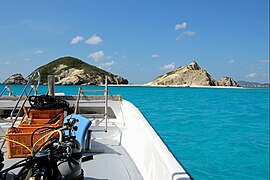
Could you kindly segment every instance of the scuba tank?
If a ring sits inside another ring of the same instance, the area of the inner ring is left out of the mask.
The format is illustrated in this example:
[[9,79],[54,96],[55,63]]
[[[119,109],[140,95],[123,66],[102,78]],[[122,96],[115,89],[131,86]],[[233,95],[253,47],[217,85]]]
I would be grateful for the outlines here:
[[80,143],[74,138],[70,140],[72,141],[66,143],[66,145],[63,145],[62,148],[65,148],[65,156],[59,160],[58,159],[57,165],[59,172],[63,179],[78,180],[82,180],[84,179],[84,175],[83,171],[81,167],[82,155],[82,149]]
[[78,180],[82,180],[84,179],[84,175],[83,171],[81,167],[82,155],[82,148],[79,142],[79,141],[76,140],[76,136],[72,136],[72,130],[77,131],[79,127],[73,125],[75,125],[80,120],[74,118],[70,118],[66,124],[67,125],[73,127],[68,129],[68,135],[64,137],[66,140],[60,144],[61,148],[63,151],[63,156],[61,156],[65,158],[60,158],[57,163],[57,167],[63,179]]

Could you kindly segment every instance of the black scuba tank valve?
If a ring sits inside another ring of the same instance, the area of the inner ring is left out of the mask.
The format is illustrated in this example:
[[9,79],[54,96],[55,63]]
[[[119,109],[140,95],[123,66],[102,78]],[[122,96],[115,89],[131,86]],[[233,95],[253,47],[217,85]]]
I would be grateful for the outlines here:
[[[63,179],[67,179],[76,180],[84,179],[83,171],[81,167],[82,155],[82,149],[80,144],[76,139],[72,139],[72,141],[67,143],[64,148],[66,151],[66,158],[64,158],[60,159],[57,163],[58,165],[58,169]],[[67,156],[70,152],[71,154]]]

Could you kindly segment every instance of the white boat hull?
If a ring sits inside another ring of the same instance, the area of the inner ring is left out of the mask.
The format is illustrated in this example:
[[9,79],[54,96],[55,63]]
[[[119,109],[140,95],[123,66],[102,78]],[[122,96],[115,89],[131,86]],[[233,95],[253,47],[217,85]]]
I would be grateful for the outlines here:
[[[96,100],[86,99],[80,106],[80,114],[88,118],[93,122],[90,128],[91,132],[90,151],[85,151],[84,155],[86,156],[90,154],[93,155],[93,160],[82,163],[82,166],[85,172],[85,177],[96,179],[130,179],[161,180],[170,179],[174,180],[185,179],[192,179],[189,175],[173,155],[164,143],[139,110],[131,103],[125,100],[114,98],[108,99],[108,117],[107,132],[103,132],[105,125],[104,118],[99,117],[100,113],[104,113],[104,105]],[[15,101],[0,101],[0,109],[8,109],[13,105],[8,104]],[[69,97],[61,96],[61,98],[66,99],[70,104],[72,106],[76,105],[76,97]],[[14,161],[14,159],[5,159],[5,167],[9,167]],[[6,121],[2,127],[1,135],[5,135],[3,133],[8,126]],[[93,114],[94,111],[99,114]],[[29,106],[27,103],[25,107]]]

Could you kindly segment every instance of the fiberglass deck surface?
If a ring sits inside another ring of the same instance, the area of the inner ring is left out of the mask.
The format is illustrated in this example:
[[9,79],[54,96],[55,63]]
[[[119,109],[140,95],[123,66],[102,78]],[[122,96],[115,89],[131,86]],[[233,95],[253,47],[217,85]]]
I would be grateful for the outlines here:
[[[84,171],[84,179],[87,180],[130,180],[134,179],[135,180],[139,180],[143,179],[138,170],[136,166],[131,158],[124,148],[117,141],[110,139],[96,139],[92,141],[92,146],[91,151],[84,152],[83,157],[82,168]],[[5,159],[4,163],[5,165],[4,169],[21,160],[21,158],[8,159],[5,152]],[[0,123],[0,135],[4,137],[4,132],[8,124],[4,123]],[[6,146],[2,149],[4,153],[6,150]],[[19,169],[17,169],[12,172],[17,173]]]
[[84,170],[85,175],[85,179],[93,180],[97,179],[98,180],[106,180],[104,179],[113,180],[122,180],[120,179],[127,180],[131,179],[138,180],[143,179],[140,174],[136,166],[131,158],[124,148],[116,141],[105,139],[101,140],[94,140],[92,144],[92,151],[94,152],[88,153],[83,154],[87,156],[89,155],[93,155],[93,159],[82,163],[82,166]]

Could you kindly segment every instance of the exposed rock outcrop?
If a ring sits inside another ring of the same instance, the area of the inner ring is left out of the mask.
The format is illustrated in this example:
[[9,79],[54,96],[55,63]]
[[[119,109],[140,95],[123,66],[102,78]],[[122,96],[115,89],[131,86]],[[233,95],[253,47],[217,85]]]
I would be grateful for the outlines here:
[[53,61],[45,65],[38,68],[40,72],[41,76],[41,83],[46,83],[47,81],[47,76],[50,75],[54,75],[55,77],[55,82],[56,84],[67,85],[71,85],[90,84],[99,85],[104,84],[106,75],[108,78],[108,83],[111,84],[128,84],[128,80],[118,75],[115,75],[99,68],[86,63],[83,61],[76,58],[70,57],[64,57]]
[[[75,68],[65,70],[61,71],[60,72],[58,68],[57,71],[59,71],[59,74],[55,74],[56,82],[56,84],[61,84],[65,85],[74,84],[81,84],[85,83],[85,80],[89,78],[88,77],[86,73],[85,75],[83,68],[82,70],[75,69]],[[62,65],[63,64],[59,65],[62,66]]]
[[190,86],[194,85],[205,86],[214,86],[215,84],[215,80],[208,74],[206,70],[200,67],[199,66],[195,61],[194,61],[187,66],[181,66],[176,69],[176,70],[163,75],[157,78],[152,82],[146,84],[153,85],[185,85]]
[[22,75],[18,73],[19,74],[15,74],[6,79],[3,83],[4,84],[26,84],[26,81]]
[[[111,73],[89,64],[79,59],[71,57],[62,57],[51,62],[38,68],[41,78],[41,84],[46,84],[48,75],[55,75],[55,84],[66,85],[78,85],[85,84],[100,85],[105,83],[105,76],[109,77],[108,78],[108,84],[128,84],[128,80],[118,75],[115,75]],[[3,84],[25,84],[30,75],[25,78],[20,74],[13,75],[3,82]],[[34,83],[38,81],[38,78],[36,75],[33,79]]]
[[216,85],[219,86],[232,86],[239,87],[239,84],[234,80],[230,77],[225,77],[221,78],[221,79],[216,81]]
[[204,69],[199,66],[194,60],[193,62],[186,66],[181,66],[179,67],[175,70],[161,76],[160,76],[153,81],[145,84],[148,85],[174,85],[193,86],[239,86],[236,81],[235,82],[232,78],[226,77],[225,77],[217,81],[213,79],[209,73]]

